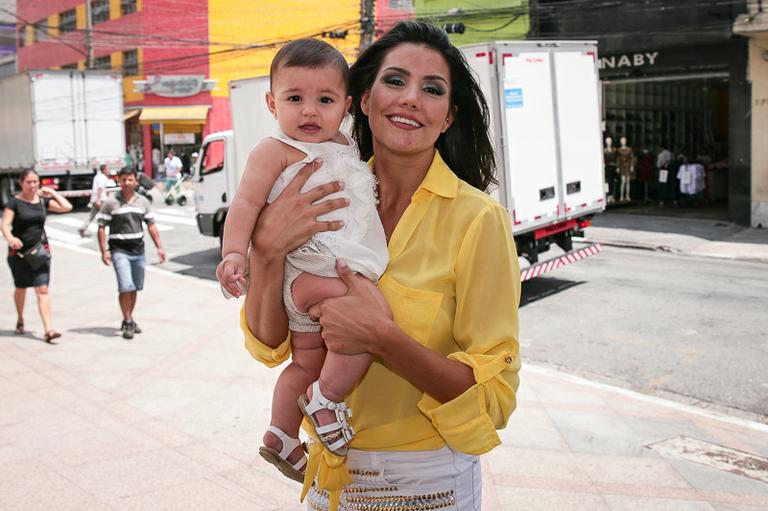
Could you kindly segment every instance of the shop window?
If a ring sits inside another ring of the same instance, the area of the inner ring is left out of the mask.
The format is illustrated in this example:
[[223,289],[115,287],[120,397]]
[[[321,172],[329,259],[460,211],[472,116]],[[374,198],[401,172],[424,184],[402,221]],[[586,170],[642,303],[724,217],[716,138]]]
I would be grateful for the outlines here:
[[110,18],[110,9],[109,0],[92,0],[91,3],[91,16],[92,24],[108,21]]
[[137,0],[121,0],[120,4],[121,6],[121,15],[124,15],[136,12],[137,10]]
[[18,47],[21,48],[25,47],[27,45],[26,40],[26,25],[22,25],[19,29],[18,36]]
[[110,55],[106,55],[104,56],[95,58],[93,61],[93,69],[102,70],[107,70],[111,69],[111,62]]
[[77,70],[78,66],[77,67],[77,63],[69,63],[71,64],[62,65],[61,68],[63,70]]
[[75,8],[70,10],[61,12],[59,18],[59,27],[60,33],[74,32],[76,29],[76,12]]
[[34,24],[34,36],[36,42],[45,41],[49,39],[47,19],[43,19]]
[[213,173],[222,170],[224,165],[224,151],[225,147],[224,140],[214,140],[205,146],[200,171],[200,176]]
[[123,74],[126,76],[135,76],[139,75],[138,64],[138,50],[131,50],[123,52]]

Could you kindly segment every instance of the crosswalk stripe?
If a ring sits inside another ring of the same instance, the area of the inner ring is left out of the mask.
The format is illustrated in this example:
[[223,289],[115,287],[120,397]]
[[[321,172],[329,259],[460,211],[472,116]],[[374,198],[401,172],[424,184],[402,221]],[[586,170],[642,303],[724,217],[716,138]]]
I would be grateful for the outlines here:
[[[52,219],[51,221],[56,223],[78,228],[82,225],[82,221],[73,217],[61,216]],[[167,231],[175,229],[173,226],[166,225],[159,223],[155,225],[157,225],[159,231]],[[98,228],[98,224],[94,222],[89,226],[88,231],[93,233],[97,232]]]
[[195,215],[195,209],[193,208],[166,207],[153,210],[157,213],[166,214],[188,218]]
[[52,240],[66,242],[75,245],[80,245],[90,243],[92,243],[92,240],[85,238],[81,238],[79,234],[73,233],[52,227],[50,225],[46,225],[45,230],[47,236]]
[[165,222],[187,225],[196,226],[197,222],[193,219],[188,218],[169,215],[157,212],[155,212],[156,219]]

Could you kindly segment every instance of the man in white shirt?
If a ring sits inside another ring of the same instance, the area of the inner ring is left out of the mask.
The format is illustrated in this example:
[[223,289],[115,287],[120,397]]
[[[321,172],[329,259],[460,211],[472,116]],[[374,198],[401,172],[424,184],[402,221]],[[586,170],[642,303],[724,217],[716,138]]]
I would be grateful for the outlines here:
[[98,171],[93,179],[92,189],[89,203],[90,211],[87,218],[78,230],[81,237],[89,236],[88,229],[93,220],[98,213],[107,194],[107,189],[116,187],[114,180],[112,180],[109,174],[109,170],[106,164],[101,164],[99,173]]
[[165,175],[165,190],[168,191],[177,181],[182,168],[182,163],[180,159],[176,157],[172,149],[168,151],[168,152],[163,164]]

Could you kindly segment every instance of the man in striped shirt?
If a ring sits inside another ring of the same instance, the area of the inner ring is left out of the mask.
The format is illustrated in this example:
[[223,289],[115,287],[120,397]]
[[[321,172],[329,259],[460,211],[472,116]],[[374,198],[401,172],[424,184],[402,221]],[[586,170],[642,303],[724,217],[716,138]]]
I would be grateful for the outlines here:
[[[99,214],[98,221],[99,225],[98,238],[104,264],[114,266],[118,283],[119,302],[123,317],[121,328],[123,338],[132,339],[135,333],[142,333],[132,318],[136,303],[137,292],[143,289],[145,261],[143,236],[144,236],[143,224],[146,223],[150,235],[157,249],[160,262],[164,262],[166,257],[162,247],[160,237],[148,199],[134,192],[138,184],[135,169],[123,168],[119,174],[119,192],[104,201]],[[104,230],[109,225],[109,234]]]

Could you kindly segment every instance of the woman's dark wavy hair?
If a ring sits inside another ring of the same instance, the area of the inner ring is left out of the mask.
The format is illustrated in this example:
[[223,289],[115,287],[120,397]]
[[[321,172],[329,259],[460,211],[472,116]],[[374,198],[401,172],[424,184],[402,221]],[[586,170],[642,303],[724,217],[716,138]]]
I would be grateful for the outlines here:
[[497,184],[495,177],[495,160],[489,133],[489,110],[483,94],[462,53],[450,41],[445,31],[430,24],[414,21],[401,21],[364,51],[350,69],[350,86],[349,93],[352,98],[353,136],[360,149],[362,159],[367,161],[373,154],[373,143],[368,118],[361,109],[362,94],[371,89],[385,56],[395,47],[403,43],[422,44],[440,53],[450,68],[451,104],[454,114],[454,120],[448,130],[439,137],[435,145],[445,162],[460,179],[481,190],[485,190],[492,184]]

